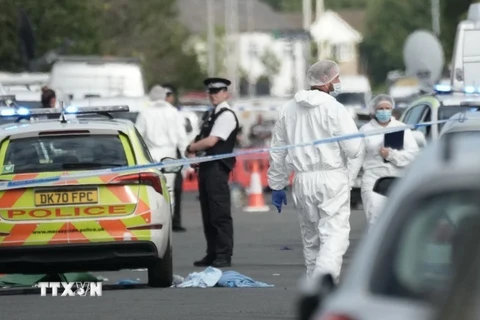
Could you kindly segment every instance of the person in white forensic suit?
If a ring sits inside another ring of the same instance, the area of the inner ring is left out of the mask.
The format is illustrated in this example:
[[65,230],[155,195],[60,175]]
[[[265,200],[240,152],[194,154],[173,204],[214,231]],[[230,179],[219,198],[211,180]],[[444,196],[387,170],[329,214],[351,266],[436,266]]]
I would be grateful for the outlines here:
[[[359,158],[353,161],[351,169],[355,176],[362,167],[364,172],[361,179],[361,193],[362,201],[368,225],[371,227],[378,218],[383,201],[385,197],[374,192],[373,189],[375,183],[379,178],[387,176],[399,176],[401,171],[412,161],[419,152],[419,148],[412,132],[409,128],[404,131],[403,150],[396,150],[384,147],[384,135],[371,135],[364,138],[364,151]],[[373,98],[369,105],[370,112],[372,116],[372,120],[360,128],[360,132],[365,132],[376,130],[401,126],[406,125],[392,116],[392,111],[395,107],[395,103],[392,97],[383,94]]]
[[[177,147],[181,154],[184,154],[188,143],[186,131],[184,124],[184,118],[178,110],[178,109],[166,101],[167,91],[159,85],[155,85],[148,94],[152,105],[141,110],[136,120],[136,127],[144,139],[155,162],[160,162],[162,158],[169,157],[177,160]],[[174,192],[175,174],[167,173],[165,176],[171,199],[174,199]]]
[[[349,246],[350,222],[350,174],[347,168],[348,159],[358,157],[363,147],[361,138],[288,149],[270,151],[270,167],[268,171],[268,182],[272,192],[272,202],[280,214],[282,203],[287,205],[285,189],[289,182],[289,176],[292,169],[295,173],[293,184],[293,197],[299,216],[302,237],[307,279],[329,273],[337,282],[339,279],[343,258]],[[322,139],[358,133],[358,129],[352,117],[345,107],[334,98],[341,90],[339,66],[335,62],[327,60],[315,63],[308,69],[307,80],[310,89],[297,92],[294,97],[279,110],[278,117],[273,130],[271,148],[289,145],[307,143]]]

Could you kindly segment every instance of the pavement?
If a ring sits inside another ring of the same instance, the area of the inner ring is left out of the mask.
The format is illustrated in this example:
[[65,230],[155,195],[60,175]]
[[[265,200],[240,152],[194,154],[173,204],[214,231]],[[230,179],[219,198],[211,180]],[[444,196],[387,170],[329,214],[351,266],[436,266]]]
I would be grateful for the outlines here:
[[[22,320],[48,319],[53,320],[99,318],[103,320],[162,319],[199,319],[233,320],[240,319],[295,319],[298,296],[297,284],[304,271],[302,248],[298,218],[293,206],[293,200],[289,194],[288,205],[279,216],[273,206],[271,212],[247,213],[238,208],[233,213],[235,233],[234,255],[231,267],[224,270],[234,270],[259,281],[274,285],[274,288],[206,288],[176,288],[154,289],[143,285],[122,287],[115,284],[120,280],[137,280],[144,284],[147,280],[146,271],[95,272],[93,274],[107,278],[102,297],[42,297],[36,292],[26,292],[0,296],[0,311],[3,319]],[[183,225],[188,229],[186,233],[174,233],[173,243],[174,253],[174,274],[185,277],[192,272],[201,272],[204,268],[193,268],[193,261],[203,257],[205,252],[205,244],[198,201],[195,194],[185,194],[183,205]],[[362,210],[352,210],[351,219],[351,243],[344,262],[344,270],[348,269],[349,261],[364,230],[365,218]]]

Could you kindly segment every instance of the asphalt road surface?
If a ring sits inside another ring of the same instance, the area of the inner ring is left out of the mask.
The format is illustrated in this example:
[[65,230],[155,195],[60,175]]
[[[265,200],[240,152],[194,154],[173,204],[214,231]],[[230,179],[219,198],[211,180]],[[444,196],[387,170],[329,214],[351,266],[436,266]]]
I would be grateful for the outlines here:
[[[2,319],[21,320],[47,319],[52,320],[78,319],[124,320],[145,319],[199,319],[233,320],[240,319],[295,319],[298,294],[297,283],[304,270],[298,218],[293,208],[293,201],[289,195],[289,204],[280,215],[275,211],[259,213],[246,213],[239,209],[234,211],[235,239],[233,263],[232,267],[224,270],[234,270],[259,281],[274,285],[274,288],[206,288],[177,288],[155,289],[142,285],[131,287],[122,287],[115,284],[120,280],[136,280],[146,284],[146,272],[126,270],[118,272],[93,273],[108,279],[104,288],[102,297],[42,297],[37,293],[25,293],[0,296],[0,311]],[[205,245],[198,202],[195,198],[195,194],[187,194],[184,202],[183,215],[184,225],[189,231],[174,234],[174,274],[185,277],[192,272],[201,272],[203,268],[194,268],[192,262],[205,254]],[[365,221],[363,211],[353,209],[351,217],[351,244],[345,259],[345,269],[364,229]]]

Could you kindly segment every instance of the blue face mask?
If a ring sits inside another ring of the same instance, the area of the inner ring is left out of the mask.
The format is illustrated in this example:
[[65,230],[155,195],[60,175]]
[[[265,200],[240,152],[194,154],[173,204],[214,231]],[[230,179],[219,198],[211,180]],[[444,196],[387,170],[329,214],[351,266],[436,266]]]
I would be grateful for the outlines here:
[[392,111],[390,110],[377,110],[375,114],[375,116],[379,122],[385,123],[386,122],[390,121],[392,115]]

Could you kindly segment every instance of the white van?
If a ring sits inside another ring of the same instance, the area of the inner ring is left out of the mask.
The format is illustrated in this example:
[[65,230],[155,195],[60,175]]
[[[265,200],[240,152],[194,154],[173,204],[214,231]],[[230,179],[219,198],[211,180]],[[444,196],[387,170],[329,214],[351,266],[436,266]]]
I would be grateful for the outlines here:
[[335,98],[346,107],[357,112],[363,113],[367,108],[368,103],[371,98],[371,88],[369,80],[366,76],[358,75],[340,75],[341,87],[341,93]]
[[120,97],[145,97],[145,85],[144,76],[139,60],[135,58],[101,57],[87,56],[64,56],[57,59],[52,68],[49,86],[61,90],[69,95],[72,100],[83,99],[93,97],[101,98]]
[[452,85],[455,90],[463,90],[467,87],[473,87],[476,92],[480,91],[480,7],[480,3],[475,3],[470,6],[468,14],[467,20],[460,22],[457,28],[457,31],[453,56],[452,63],[452,70],[451,77]]

